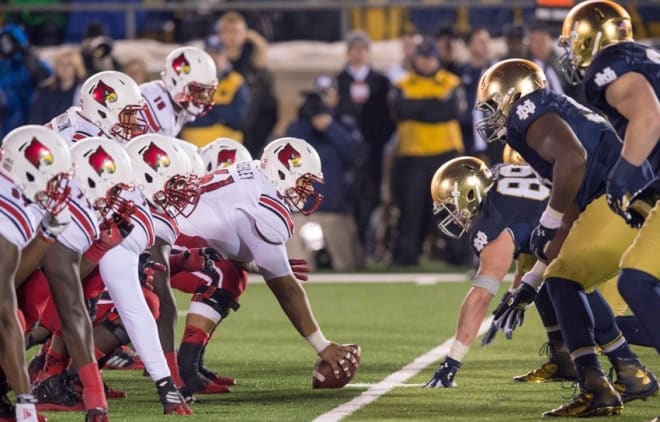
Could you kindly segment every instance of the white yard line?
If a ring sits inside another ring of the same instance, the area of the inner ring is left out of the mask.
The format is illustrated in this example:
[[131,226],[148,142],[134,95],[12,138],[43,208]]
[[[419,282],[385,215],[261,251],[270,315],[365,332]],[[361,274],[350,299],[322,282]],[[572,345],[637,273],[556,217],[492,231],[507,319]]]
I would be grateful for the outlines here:
[[[414,283],[420,285],[432,285],[442,283],[457,283],[470,281],[468,274],[464,273],[319,273],[312,273],[308,282],[309,284],[344,283]],[[248,278],[248,283],[264,283],[263,277],[252,274]],[[511,273],[505,277],[504,281],[510,281],[514,278]]]
[[[314,419],[313,422],[337,422],[376,400],[398,386],[405,385],[407,381],[432,364],[448,354],[453,338],[450,338],[438,346],[426,353],[418,357],[410,363],[399,370],[391,374],[381,381],[372,385],[358,396],[349,401],[342,404]],[[492,316],[482,322],[479,331],[479,335],[485,333],[488,329],[492,320]]]

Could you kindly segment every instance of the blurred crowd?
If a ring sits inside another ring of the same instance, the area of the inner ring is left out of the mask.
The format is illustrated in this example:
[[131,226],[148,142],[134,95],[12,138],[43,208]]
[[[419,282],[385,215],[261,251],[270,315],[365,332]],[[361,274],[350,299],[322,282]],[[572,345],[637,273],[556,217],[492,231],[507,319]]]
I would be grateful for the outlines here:
[[[321,157],[326,182],[319,188],[325,198],[319,211],[307,219],[296,215],[297,234],[289,244],[291,256],[307,256],[312,262],[339,270],[363,269],[368,259],[386,262],[393,267],[418,266],[421,256],[441,259],[456,265],[469,266],[474,259],[465,241],[442,237],[434,225],[429,185],[435,170],[446,161],[461,154],[473,154],[492,164],[501,161],[502,145],[486,144],[475,131],[473,122],[480,117],[474,107],[478,77],[498,58],[492,55],[491,33],[484,27],[475,27],[460,37],[447,26],[422,35],[410,22],[402,27],[400,41],[403,59],[381,73],[370,65],[371,38],[363,31],[353,31],[345,35],[345,63],[336,75],[319,75],[312,86],[302,91],[297,117],[287,126],[286,135],[305,139],[316,148]],[[49,66],[34,53],[24,28],[11,22],[0,29],[0,138],[17,126],[28,123],[45,123],[79,101],[79,85],[90,75],[103,70],[123,70],[140,84],[150,80],[145,61],[139,58],[121,64],[113,55],[113,40],[104,24],[87,24],[79,48],[62,50]],[[203,33],[205,49],[216,62],[219,83],[212,111],[183,128],[179,137],[200,146],[222,136],[241,141],[255,157],[270,138],[279,116],[273,76],[266,60],[267,42],[259,33],[249,28],[248,21],[238,12],[226,12]],[[503,31],[508,57],[524,57],[535,61],[544,69],[552,89],[565,93],[581,102],[581,94],[563,82],[555,54],[556,41],[547,26],[535,23],[528,26],[506,26]],[[467,62],[456,60],[456,45],[462,38],[468,53]]]

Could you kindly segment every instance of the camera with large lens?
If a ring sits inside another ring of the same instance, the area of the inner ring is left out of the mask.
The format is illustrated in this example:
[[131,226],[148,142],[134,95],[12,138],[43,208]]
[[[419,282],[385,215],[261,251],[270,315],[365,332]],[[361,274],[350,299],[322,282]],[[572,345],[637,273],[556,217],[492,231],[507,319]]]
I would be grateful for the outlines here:
[[98,59],[102,59],[110,56],[113,50],[114,42],[111,37],[103,36],[99,36],[92,39],[89,43],[88,48],[88,52],[93,58]]

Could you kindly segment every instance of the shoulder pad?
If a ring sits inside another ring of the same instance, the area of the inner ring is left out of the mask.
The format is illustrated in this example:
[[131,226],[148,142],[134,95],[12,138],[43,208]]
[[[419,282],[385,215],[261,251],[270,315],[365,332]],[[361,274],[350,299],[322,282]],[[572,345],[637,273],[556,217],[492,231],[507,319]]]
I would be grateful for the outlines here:
[[262,194],[259,199],[255,220],[256,227],[263,238],[268,242],[274,244],[283,244],[290,238],[294,231],[294,225],[292,217],[287,206],[281,200],[265,194]]

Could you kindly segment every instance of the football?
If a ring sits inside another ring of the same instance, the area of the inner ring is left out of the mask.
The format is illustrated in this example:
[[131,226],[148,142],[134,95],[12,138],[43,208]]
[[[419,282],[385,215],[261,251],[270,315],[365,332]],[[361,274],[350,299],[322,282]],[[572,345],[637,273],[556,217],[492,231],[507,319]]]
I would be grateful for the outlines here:
[[347,376],[344,371],[340,371],[340,377],[336,379],[331,365],[326,361],[319,359],[314,367],[312,385],[313,389],[326,389],[341,388],[351,381],[359,368],[361,356],[361,349],[359,345],[355,344],[347,344],[343,346],[353,347],[355,350],[354,355],[357,362],[357,366],[354,366],[350,360],[347,360],[347,364],[350,370],[350,374]]

